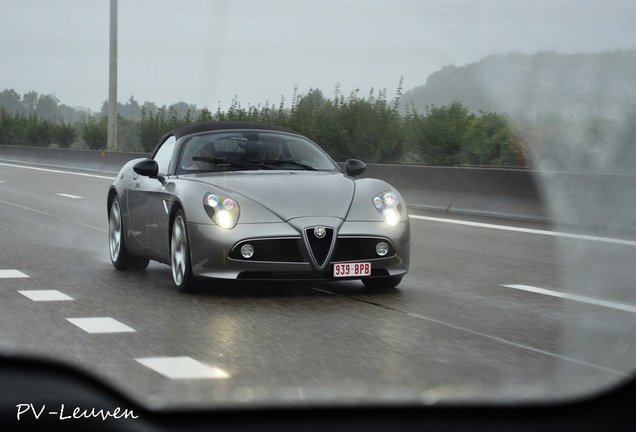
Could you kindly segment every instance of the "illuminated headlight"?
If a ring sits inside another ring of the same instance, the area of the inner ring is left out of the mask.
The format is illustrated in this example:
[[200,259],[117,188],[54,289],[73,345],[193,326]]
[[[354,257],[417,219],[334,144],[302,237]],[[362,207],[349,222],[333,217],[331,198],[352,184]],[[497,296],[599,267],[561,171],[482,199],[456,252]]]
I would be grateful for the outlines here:
[[399,224],[401,217],[400,213],[395,209],[388,209],[384,211],[383,210],[382,214],[385,218],[388,224],[392,226],[396,226]]
[[235,200],[218,194],[207,193],[204,197],[204,207],[207,213],[214,223],[225,229],[230,229],[237,225],[240,213],[240,209],[238,204]]
[[397,226],[402,218],[402,206],[399,199],[394,192],[388,191],[376,195],[373,199],[373,203],[376,208],[385,219],[390,226]]

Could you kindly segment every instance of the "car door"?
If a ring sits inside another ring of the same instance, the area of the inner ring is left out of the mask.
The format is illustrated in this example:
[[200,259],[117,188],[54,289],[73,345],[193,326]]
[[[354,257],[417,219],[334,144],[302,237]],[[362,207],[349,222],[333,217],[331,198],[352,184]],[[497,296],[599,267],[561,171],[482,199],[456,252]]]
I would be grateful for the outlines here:
[[132,232],[136,239],[143,245],[158,251],[163,251],[167,246],[166,228],[168,224],[167,202],[169,202],[169,194],[166,189],[169,184],[168,173],[176,141],[175,137],[171,136],[166,139],[153,158],[158,163],[160,176],[164,177],[164,181],[158,179],[135,174],[128,193],[128,207]]

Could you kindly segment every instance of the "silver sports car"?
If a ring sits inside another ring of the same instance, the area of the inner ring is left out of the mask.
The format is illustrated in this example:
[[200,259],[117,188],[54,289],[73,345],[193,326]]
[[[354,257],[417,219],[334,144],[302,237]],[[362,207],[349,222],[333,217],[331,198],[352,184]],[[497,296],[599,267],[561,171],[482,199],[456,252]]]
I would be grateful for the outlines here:
[[410,231],[406,205],[400,194],[386,182],[376,179],[357,177],[367,168],[363,162],[353,159],[346,161],[345,172],[317,145],[295,131],[272,125],[242,122],[214,122],[193,124],[174,129],[160,140],[150,159],[135,159],[124,165],[107,193],[110,256],[115,269],[146,268],[150,259],[170,265],[174,283],[179,290],[188,291],[197,279],[212,278],[248,280],[331,280],[360,279],[368,287],[396,287],[408,270],[410,254]]

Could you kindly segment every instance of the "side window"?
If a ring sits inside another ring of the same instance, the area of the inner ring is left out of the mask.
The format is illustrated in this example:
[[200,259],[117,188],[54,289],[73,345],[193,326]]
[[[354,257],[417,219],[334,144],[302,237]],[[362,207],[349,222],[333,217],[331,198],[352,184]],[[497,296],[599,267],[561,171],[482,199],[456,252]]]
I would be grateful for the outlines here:
[[154,160],[158,163],[159,167],[159,174],[167,174],[174,149],[176,142],[176,138],[173,136],[171,136],[163,143],[155,155]]

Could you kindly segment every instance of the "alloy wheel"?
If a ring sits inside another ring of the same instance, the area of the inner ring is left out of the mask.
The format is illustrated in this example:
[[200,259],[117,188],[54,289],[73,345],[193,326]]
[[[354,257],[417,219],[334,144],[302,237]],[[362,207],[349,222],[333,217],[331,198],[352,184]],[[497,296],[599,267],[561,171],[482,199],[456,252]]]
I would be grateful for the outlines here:
[[121,249],[122,226],[121,221],[121,211],[119,203],[116,198],[112,203],[109,221],[109,248],[111,260],[114,262],[118,261]]
[[173,279],[177,286],[181,286],[184,282],[186,275],[188,262],[187,261],[187,241],[185,225],[183,218],[179,214],[175,219],[173,227],[171,245],[171,263]]

